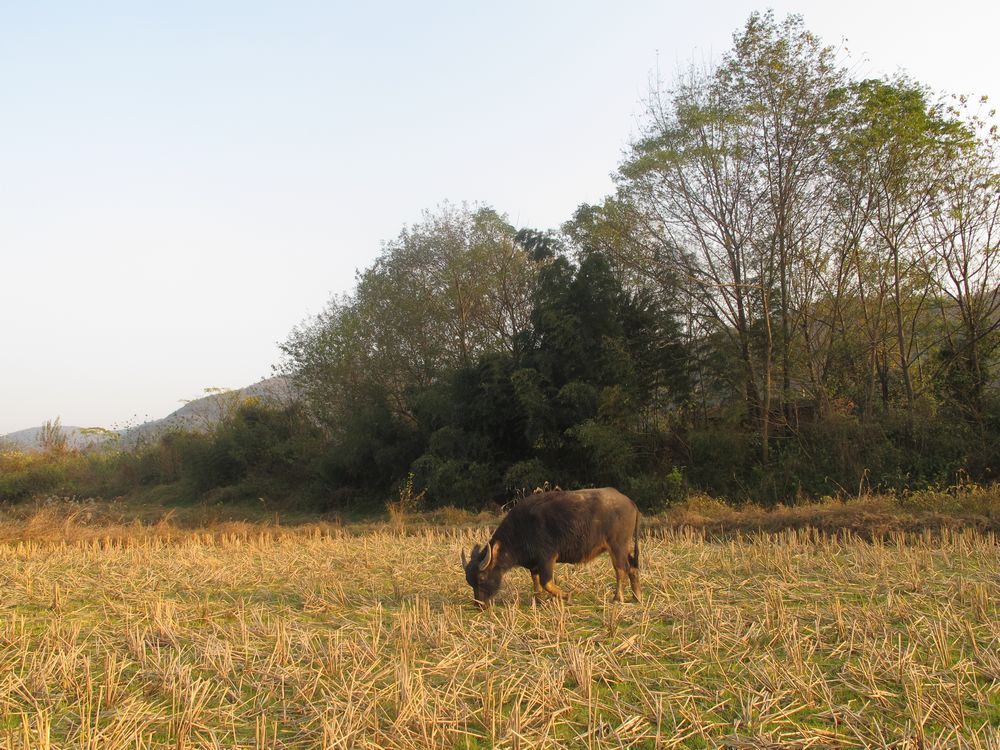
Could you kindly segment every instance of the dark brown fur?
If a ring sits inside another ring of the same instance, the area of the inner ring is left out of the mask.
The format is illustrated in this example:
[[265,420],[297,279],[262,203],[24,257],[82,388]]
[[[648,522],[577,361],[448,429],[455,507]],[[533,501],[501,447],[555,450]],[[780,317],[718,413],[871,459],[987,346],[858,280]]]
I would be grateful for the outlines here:
[[560,597],[566,596],[554,583],[554,566],[556,562],[575,564],[585,563],[606,552],[610,554],[617,580],[616,601],[624,601],[624,580],[628,577],[635,601],[641,600],[638,572],[638,539],[639,511],[630,499],[612,487],[574,491],[558,491],[528,496],[513,508],[501,522],[485,547],[475,546],[468,562],[463,551],[463,565],[476,601],[485,604],[498,592],[504,573],[512,567],[525,567],[531,573],[536,596],[545,592]]

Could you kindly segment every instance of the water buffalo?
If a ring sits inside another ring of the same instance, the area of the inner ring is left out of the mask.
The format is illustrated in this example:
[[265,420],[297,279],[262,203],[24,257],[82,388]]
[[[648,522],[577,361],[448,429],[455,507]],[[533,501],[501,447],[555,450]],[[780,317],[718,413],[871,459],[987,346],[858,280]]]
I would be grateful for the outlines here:
[[575,564],[587,563],[607,550],[617,577],[616,601],[624,602],[624,581],[627,574],[635,601],[641,601],[638,571],[639,563],[638,531],[640,514],[633,501],[612,487],[574,491],[552,491],[526,497],[507,514],[485,546],[475,545],[468,560],[462,550],[462,561],[467,581],[472,588],[476,602],[483,606],[495,596],[500,587],[503,575],[512,567],[525,567],[531,572],[536,597],[546,592],[558,598],[568,598],[554,583],[554,567],[556,562]]

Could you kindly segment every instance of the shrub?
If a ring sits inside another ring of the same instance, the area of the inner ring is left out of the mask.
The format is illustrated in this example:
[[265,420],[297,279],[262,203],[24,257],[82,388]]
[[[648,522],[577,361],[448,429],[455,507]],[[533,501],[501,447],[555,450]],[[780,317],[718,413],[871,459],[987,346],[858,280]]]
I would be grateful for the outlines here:
[[30,464],[19,470],[11,472],[4,472],[0,479],[0,499],[15,501],[25,500],[36,495],[62,491],[65,477],[65,467],[63,462],[51,461],[41,461]]
[[683,475],[680,467],[673,467],[667,475],[644,474],[628,479],[623,489],[633,500],[644,514],[656,514],[662,512],[675,503],[683,500],[687,493]]
[[549,468],[539,459],[535,458],[516,463],[509,467],[504,476],[504,485],[509,493],[530,492],[536,487],[543,486],[546,481],[552,481],[553,475]]
[[416,492],[414,488],[414,476],[411,472],[407,478],[399,487],[397,500],[386,502],[386,509],[392,522],[400,527],[408,518],[422,509],[425,496],[425,491]]
[[451,505],[462,508],[480,508],[484,502],[500,495],[499,472],[495,466],[481,462],[456,459],[447,459],[428,453],[417,459],[412,466],[413,485],[425,491],[429,500],[436,505]]
[[688,469],[688,479],[692,485],[711,494],[732,497],[746,497],[749,493],[749,481],[760,450],[757,436],[743,431],[735,427],[720,427],[690,431],[686,436],[688,459],[684,462]]

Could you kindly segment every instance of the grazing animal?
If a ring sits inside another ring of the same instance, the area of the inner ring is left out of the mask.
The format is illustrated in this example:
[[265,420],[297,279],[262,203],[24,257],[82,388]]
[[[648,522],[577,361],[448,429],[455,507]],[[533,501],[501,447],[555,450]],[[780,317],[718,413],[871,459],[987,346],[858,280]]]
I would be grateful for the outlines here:
[[484,607],[498,592],[504,574],[512,567],[525,567],[531,572],[535,597],[545,592],[559,598],[569,598],[554,583],[554,567],[556,562],[579,564],[588,562],[604,552],[609,552],[617,580],[616,601],[624,602],[624,580],[628,577],[635,601],[642,601],[638,574],[639,558],[638,534],[640,514],[633,501],[612,487],[574,491],[552,491],[526,497],[509,511],[485,546],[475,545],[468,560],[462,550],[462,560],[467,582],[472,587],[475,601]]

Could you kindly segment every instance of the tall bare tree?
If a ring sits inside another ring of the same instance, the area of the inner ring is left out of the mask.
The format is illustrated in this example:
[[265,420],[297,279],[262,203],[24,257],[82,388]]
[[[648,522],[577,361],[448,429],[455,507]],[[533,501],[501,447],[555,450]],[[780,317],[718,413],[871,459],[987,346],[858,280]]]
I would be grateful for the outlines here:
[[757,188],[765,198],[753,241],[759,245],[757,256],[766,260],[776,281],[773,304],[779,324],[774,338],[781,370],[781,397],[783,408],[791,398],[794,338],[813,303],[816,284],[812,274],[823,265],[826,254],[828,214],[831,192],[828,171],[828,133],[834,121],[832,93],[843,85],[844,73],[836,62],[834,49],[825,45],[805,28],[800,16],[789,16],[780,24],[769,14],[752,14],[720,71],[719,81],[736,102],[755,145]]
[[759,426],[762,458],[767,459],[773,408],[775,363],[780,369],[779,414],[791,397],[796,333],[812,305],[816,284],[806,276],[823,263],[830,191],[826,155],[829,139],[822,137],[833,121],[831,93],[843,84],[843,72],[837,67],[834,52],[805,30],[799,17],[792,16],[780,25],[771,14],[754,14],[734,40],[734,49],[715,71],[689,71],[669,93],[654,92],[647,115],[645,136],[636,143],[621,171],[623,187],[667,242],[682,251],[669,260],[678,262],[690,292],[717,329],[732,337],[743,362],[742,382],[748,408]]
[[[989,364],[1000,343],[1000,187],[997,153],[998,138],[996,128],[989,119],[975,115],[966,119],[970,137],[949,161],[925,224],[925,241],[931,249],[936,261],[934,278],[945,340],[940,359],[942,368],[948,370],[956,401],[982,429],[984,391],[989,381]],[[957,113],[968,103],[963,99]]]
[[[945,117],[939,107],[928,104],[926,91],[907,79],[901,77],[891,81],[866,80],[853,85],[843,146],[853,154],[856,185],[867,201],[866,224],[858,259],[859,284],[867,284],[878,292],[876,310],[868,310],[878,329],[885,301],[892,328],[894,356],[908,407],[912,410],[917,394],[913,373],[914,364],[925,351],[921,336],[928,313],[930,250],[921,240],[921,227],[927,216],[955,151],[966,136],[956,120]],[[874,279],[864,277],[865,270],[874,274]]]

